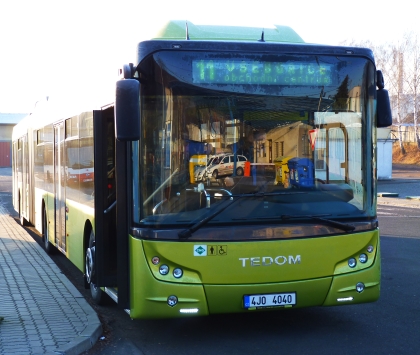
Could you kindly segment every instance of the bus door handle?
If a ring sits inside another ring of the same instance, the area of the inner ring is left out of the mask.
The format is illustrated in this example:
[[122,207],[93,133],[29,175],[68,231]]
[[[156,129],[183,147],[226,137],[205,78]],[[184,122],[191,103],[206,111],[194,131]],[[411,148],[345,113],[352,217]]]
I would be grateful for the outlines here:
[[104,214],[108,214],[116,205],[117,201],[114,201],[108,208],[104,210]]

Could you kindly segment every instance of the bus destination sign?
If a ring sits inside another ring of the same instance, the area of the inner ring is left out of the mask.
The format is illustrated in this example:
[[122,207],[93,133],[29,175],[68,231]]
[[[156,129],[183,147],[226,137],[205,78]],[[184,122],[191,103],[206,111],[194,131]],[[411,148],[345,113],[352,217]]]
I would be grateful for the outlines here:
[[322,86],[332,85],[334,83],[333,76],[335,71],[333,64],[319,64],[315,62],[268,62],[248,60],[235,60],[216,59],[212,60],[192,60],[192,75],[193,83],[200,84],[224,84],[239,85],[243,84],[305,86],[309,85]]

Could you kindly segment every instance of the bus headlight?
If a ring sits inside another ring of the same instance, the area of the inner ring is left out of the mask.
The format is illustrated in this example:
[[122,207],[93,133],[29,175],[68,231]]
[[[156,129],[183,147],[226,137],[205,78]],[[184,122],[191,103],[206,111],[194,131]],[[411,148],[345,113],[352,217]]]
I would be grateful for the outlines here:
[[357,262],[355,258],[351,258],[348,260],[348,264],[350,268],[354,268],[357,264]]
[[367,255],[363,253],[363,255],[362,253],[359,257],[359,261],[362,263],[366,263],[368,261],[368,257]]
[[175,268],[173,271],[173,276],[176,278],[181,278],[183,274],[183,270],[180,268]]
[[159,271],[161,275],[167,275],[169,272],[169,266],[165,264],[164,264],[159,267]]

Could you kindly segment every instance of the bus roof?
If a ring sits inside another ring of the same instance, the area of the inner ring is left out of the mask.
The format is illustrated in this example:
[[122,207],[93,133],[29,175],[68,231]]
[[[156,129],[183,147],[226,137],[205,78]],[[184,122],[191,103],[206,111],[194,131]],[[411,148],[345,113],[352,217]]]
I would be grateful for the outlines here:
[[291,28],[287,26],[282,26],[276,25],[270,28],[244,27],[230,26],[196,25],[187,21],[174,20],[168,22],[158,30],[153,39],[172,40],[177,40],[186,39],[188,30],[188,36],[190,40],[225,40],[248,41],[256,41],[261,40],[263,31],[264,33],[263,41],[272,42],[304,43],[303,39]]

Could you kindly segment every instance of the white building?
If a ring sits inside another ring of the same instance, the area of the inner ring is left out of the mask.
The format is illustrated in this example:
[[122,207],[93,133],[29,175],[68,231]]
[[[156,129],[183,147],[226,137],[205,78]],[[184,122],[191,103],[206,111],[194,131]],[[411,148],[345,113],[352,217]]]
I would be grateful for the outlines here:
[[377,178],[380,180],[386,180],[392,178],[392,149],[393,143],[395,139],[391,133],[391,128],[377,128]]

